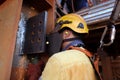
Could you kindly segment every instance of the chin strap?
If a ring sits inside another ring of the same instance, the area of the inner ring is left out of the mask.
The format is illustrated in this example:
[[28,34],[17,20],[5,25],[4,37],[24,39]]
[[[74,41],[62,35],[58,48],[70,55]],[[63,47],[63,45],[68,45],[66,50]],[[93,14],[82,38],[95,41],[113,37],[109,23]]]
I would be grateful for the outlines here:
[[76,40],[80,40],[80,38],[79,37],[75,37],[75,38],[64,39],[63,42],[73,41]]

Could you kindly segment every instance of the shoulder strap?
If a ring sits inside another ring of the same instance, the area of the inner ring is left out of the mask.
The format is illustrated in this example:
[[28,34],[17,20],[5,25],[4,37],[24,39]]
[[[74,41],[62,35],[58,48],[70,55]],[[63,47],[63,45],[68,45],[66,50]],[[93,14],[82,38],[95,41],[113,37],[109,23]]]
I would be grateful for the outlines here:
[[93,54],[87,50],[83,48],[79,47],[70,46],[69,49],[73,49],[78,50],[82,52],[89,57],[90,60],[92,65],[95,70],[95,72],[97,76],[99,79],[99,80],[103,80],[102,79],[100,75],[98,65],[99,61],[99,57],[96,57],[96,59],[94,61],[90,59],[93,57]]
[[70,46],[69,49],[73,49],[78,50],[86,54],[87,56],[92,57],[94,55],[87,50],[81,47],[78,47]]

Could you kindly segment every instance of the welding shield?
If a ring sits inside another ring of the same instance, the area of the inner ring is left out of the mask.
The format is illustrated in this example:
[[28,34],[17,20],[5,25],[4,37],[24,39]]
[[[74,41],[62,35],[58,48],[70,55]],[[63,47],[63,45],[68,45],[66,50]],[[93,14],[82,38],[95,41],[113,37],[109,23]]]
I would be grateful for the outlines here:
[[47,52],[50,56],[54,54],[55,53],[59,52],[61,48],[62,38],[62,36],[57,32],[53,32],[55,33],[49,33],[51,34],[47,35],[46,44],[46,50]]

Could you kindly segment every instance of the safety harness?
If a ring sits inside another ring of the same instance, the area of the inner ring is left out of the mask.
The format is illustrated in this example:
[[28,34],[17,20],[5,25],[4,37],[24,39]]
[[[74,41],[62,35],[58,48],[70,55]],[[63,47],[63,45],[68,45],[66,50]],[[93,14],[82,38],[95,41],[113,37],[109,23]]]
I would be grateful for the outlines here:
[[[97,55],[93,55],[92,53],[87,50],[81,47],[71,46],[67,49],[72,49],[77,50],[82,52],[86,55],[87,55],[95,71],[97,79],[100,80],[102,80],[102,78],[99,72],[98,64],[99,62],[99,56]],[[95,59],[93,61],[93,57],[95,56]]]

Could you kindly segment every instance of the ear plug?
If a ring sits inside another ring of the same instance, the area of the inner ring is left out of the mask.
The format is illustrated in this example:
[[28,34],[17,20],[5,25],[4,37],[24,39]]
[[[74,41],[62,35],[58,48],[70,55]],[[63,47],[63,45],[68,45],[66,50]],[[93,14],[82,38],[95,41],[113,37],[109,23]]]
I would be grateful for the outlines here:
[[67,31],[66,30],[65,35],[68,35],[70,33]]

